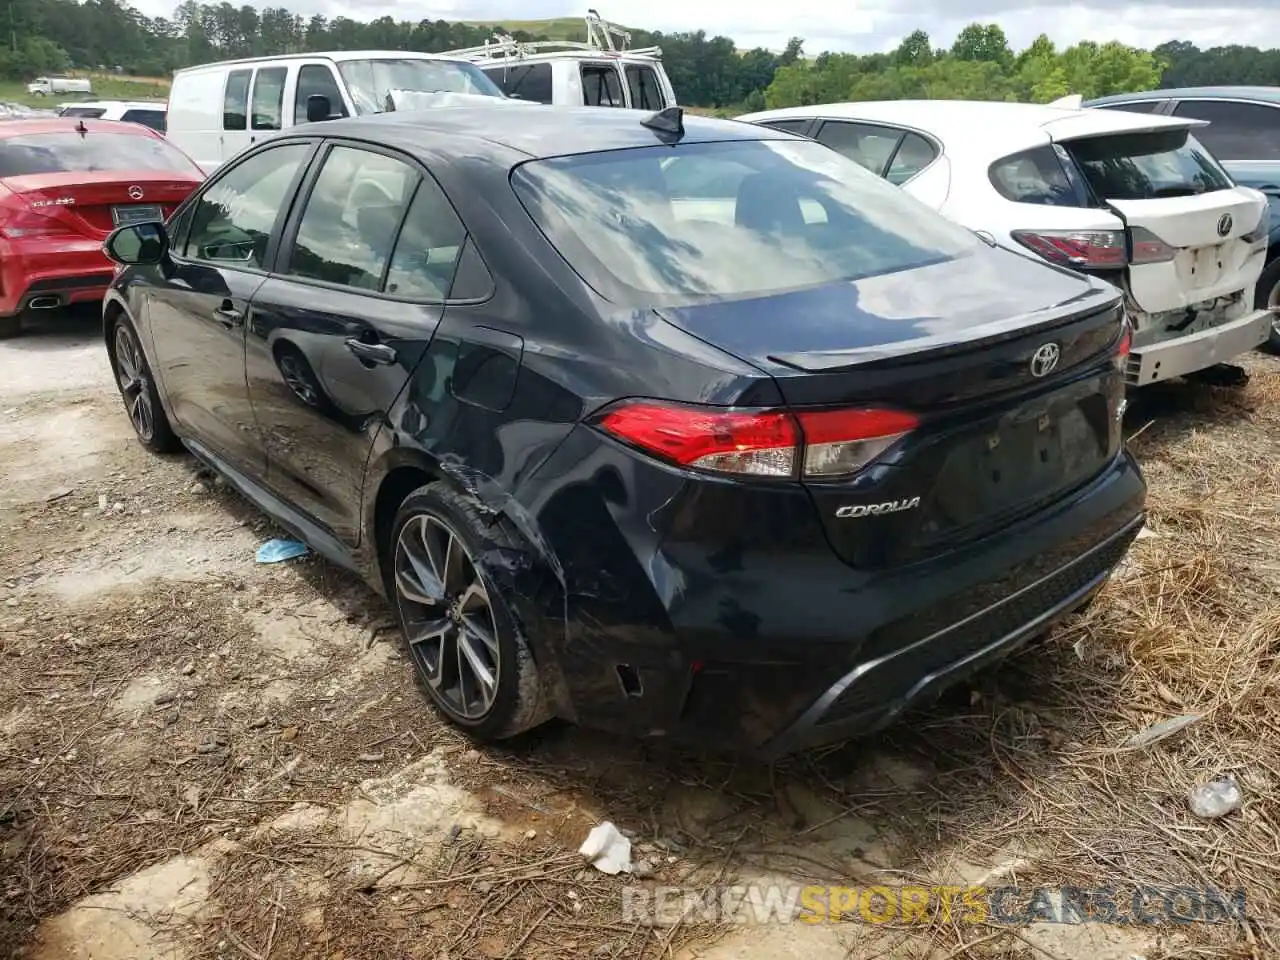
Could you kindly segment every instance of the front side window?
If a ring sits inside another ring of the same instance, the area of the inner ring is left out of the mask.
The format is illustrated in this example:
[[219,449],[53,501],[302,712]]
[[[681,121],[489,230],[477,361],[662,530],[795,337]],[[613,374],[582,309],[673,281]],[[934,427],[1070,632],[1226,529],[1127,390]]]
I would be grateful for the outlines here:
[[317,64],[308,64],[300,67],[295,98],[295,110],[294,125],[300,125],[307,122],[307,104],[311,96],[324,96],[329,102],[331,117],[346,117],[347,111],[337,81],[330,66]]
[[263,269],[270,238],[280,213],[291,197],[291,187],[300,167],[312,150],[308,144],[289,144],[265,150],[236,165],[213,181],[194,205],[184,253],[185,257],[252,269]]
[[517,63],[489,66],[485,72],[500,88],[508,96],[534,102],[549,104],[554,102],[552,65],[548,63]]
[[191,160],[167,141],[143,132],[114,133],[95,128],[82,136],[77,131],[31,134],[0,139],[0,178],[54,173],[144,170],[190,174],[197,173],[199,169]]
[[579,275],[607,300],[648,306],[767,295],[816,285],[892,273],[973,254],[981,244],[973,234],[839,154],[811,141],[760,140],[647,147],[532,161],[519,166],[511,175],[514,189],[536,223]]
[[500,97],[504,94],[481,69],[472,63],[445,59],[382,58],[375,59],[344,61],[339,64],[339,72],[346,84],[358,114],[386,112],[388,96],[397,91],[420,93],[456,93]]
[[617,107],[625,107],[618,71],[613,65],[602,65],[584,64],[581,68],[581,79],[583,90],[584,104],[588,106]]
[[1176,116],[1209,121],[1209,126],[1196,128],[1194,134],[1218,159],[1227,161],[1248,160],[1280,160],[1280,106],[1226,101],[1202,101],[1191,100],[1180,102],[1175,111]]
[[828,121],[823,123],[816,137],[818,141],[875,173],[880,174],[884,172],[888,161],[902,136],[902,131],[889,127],[839,121]]
[[1081,171],[1090,188],[1099,200],[1128,200],[1191,195],[1232,188],[1232,181],[1208,151],[1185,129],[1106,135],[1068,141],[1062,145]]
[[224,89],[224,104],[223,125],[225,130],[243,130],[247,128],[248,99],[250,82],[252,77],[252,70],[235,70],[228,73]]
[[625,71],[632,105],[634,109],[659,110],[666,106],[655,68],[646,65],[626,64]]
[[282,126],[282,117],[284,89],[288,68],[282,67],[258,69],[254,81],[252,99],[252,121],[251,126],[253,130],[279,130]]
[[339,145],[330,151],[307,199],[287,268],[290,275],[370,291],[379,290],[401,224],[420,176],[405,162],[380,154]]

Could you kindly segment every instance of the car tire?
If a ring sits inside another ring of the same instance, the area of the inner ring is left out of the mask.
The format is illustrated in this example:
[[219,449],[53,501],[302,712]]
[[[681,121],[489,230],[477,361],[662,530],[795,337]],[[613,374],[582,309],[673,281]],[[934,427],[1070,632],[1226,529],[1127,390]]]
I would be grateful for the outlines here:
[[[1270,306],[1280,308],[1280,257],[1275,257],[1264,269],[1259,279],[1256,291],[1255,306],[1259,308]],[[1269,338],[1263,348],[1272,353],[1280,354],[1280,314],[1274,314]]]
[[509,739],[538,726],[550,718],[535,660],[487,559],[520,547],[501,521],[481,513],[471,501],[441,482],[419,487],[404,500],[396,515],[383,564],[388,596],[394,606],[407,653],[427,697],[447,721],[478,741]]
[[158,454],[178,452],[182,447],[181,442],[173,431],[160,400],[155,381],[135,330],[128,318],[122,314],[115,319],[108,342],[110,363],[123,401],[138,440],[146,449]]
[[21,335],[23,327],[22,320],[22,316],[20,314],[6,317],[0,317],[0,340],[16,338]]

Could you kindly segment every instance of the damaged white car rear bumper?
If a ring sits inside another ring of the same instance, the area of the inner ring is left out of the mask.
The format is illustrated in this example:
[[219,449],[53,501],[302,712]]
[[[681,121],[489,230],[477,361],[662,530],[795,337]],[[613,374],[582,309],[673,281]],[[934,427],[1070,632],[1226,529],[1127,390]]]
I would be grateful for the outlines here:
[[1255,349],[1268,340],[1273,321],[1273,311],[1260,308],[1237,319],[1184,336],[1172,338],[1140,348],[1135,346],[1130,354],[1126,371],[1126,382],[1132,386],[1142,386],[1195,372],[1230,360]]

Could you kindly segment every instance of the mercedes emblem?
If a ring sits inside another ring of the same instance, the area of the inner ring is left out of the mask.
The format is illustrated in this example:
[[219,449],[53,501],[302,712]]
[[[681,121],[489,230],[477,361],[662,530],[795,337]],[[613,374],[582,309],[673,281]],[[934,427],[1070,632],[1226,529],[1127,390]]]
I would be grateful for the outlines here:
[[130,199],[137,201],[142,199],[144,195],[143,189],[139,186],[135,185],[128,188],[128,195]]
[[1031,358],[1030,369],[1033,376],[1039,378],[1045,376],[1055,369],[1060,359],[1060,348],[1057,343],[1049,342],[1038,347]]

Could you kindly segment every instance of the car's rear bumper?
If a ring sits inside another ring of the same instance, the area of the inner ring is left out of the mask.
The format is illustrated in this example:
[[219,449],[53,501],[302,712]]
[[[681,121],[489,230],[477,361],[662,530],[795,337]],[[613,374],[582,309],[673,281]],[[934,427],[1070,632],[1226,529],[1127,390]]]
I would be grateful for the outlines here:
[[24,246],[12,244],[0,258],[0,316],[12,316],[32,309],[53,308],[75,303],[101,300],[114,276],[114,268],[96,241],[78,239],[64,242],[43,242]]
[[1251,312],[1240,318],[1215,327],[1140,348],[1135,347],[1129,356],[1125,382],[1130,386],[1141,386],[1196,372],[1248,353],[1267,341],[1272,328],[1273,315],[1270,310],[1262,309]]

